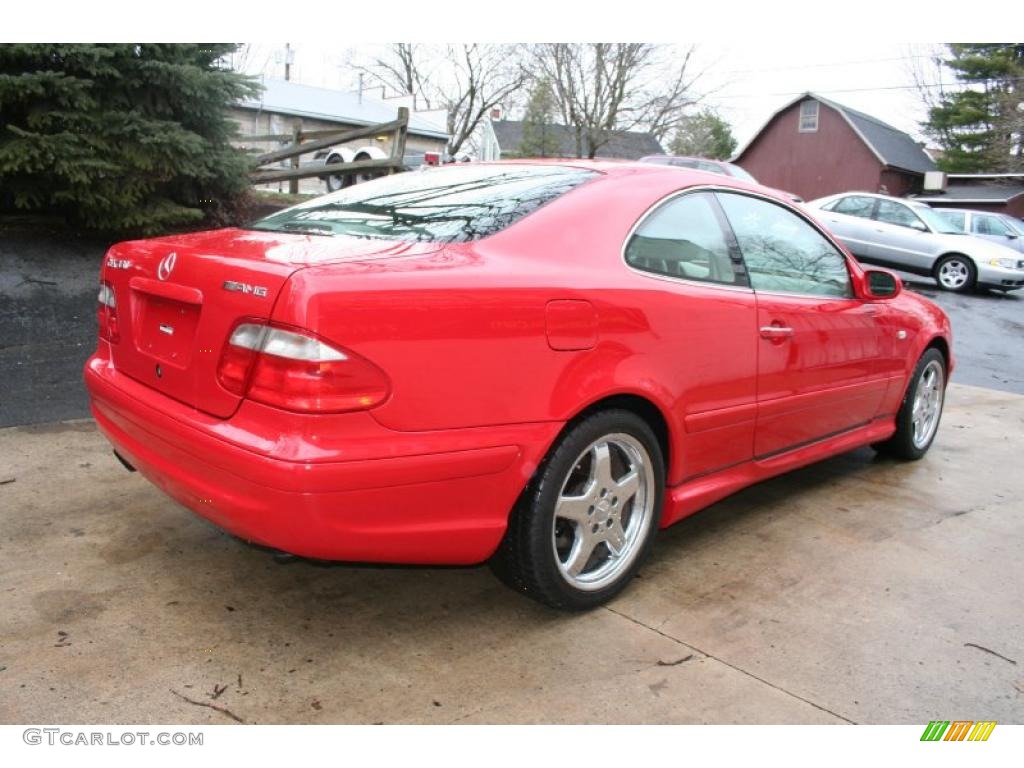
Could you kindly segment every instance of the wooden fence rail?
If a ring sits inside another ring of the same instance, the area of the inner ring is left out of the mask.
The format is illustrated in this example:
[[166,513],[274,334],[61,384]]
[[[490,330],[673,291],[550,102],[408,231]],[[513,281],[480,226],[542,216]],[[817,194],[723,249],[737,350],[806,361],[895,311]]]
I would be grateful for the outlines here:
[[[398,119],[387,123],[372,125],[354,129],[338,130],[334,129],[307,131],[296,128],[292,134],[269,134],[241,137],[242,141],[291,141],[287,146],[261,154],[253,159],[249,179],[251,184],[261,184],[289,180],[289,192],[298,193],[298,180],[305,178],[344,175],[380,170],[393,173],[403,168],[409,117],[409,110],[404,107],[398,109]],[[381,134],[391,134],[391,153],[387,158],[328,164],[319,162],[300,165],[300,157],[339,144]],[[261,167],[291,159],[291,168],[269,168]]]
[[400,161],[397,166],[392,156],[387,158],[354,161],[349,163],[338,163],[309,165],[295,169],[262,169],[250,172],[249,179],[252,184],[262,184],[280,181],[287,181],[331,175],[344,175],[375,170],[391,170],[401,165]]

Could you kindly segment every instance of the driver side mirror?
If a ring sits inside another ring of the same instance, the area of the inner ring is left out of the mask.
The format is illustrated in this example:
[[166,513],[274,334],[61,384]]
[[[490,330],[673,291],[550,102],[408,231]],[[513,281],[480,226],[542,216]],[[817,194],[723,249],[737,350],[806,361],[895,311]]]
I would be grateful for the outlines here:
[[863,289],[864,297],[868,299],[890,299],[898,295],[902,290],[902,280],[896,275],[889,271],[874,269],[865,270],[863,278]]

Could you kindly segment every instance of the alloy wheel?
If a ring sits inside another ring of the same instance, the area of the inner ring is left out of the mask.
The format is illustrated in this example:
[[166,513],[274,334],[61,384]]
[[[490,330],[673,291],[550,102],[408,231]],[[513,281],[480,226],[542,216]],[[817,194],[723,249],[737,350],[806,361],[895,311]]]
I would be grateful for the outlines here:
[[944,372],[938,361],[932,360],[921,373],[914,396],[911,418],[913,444],[918,448],[923,448],[930,442],[937,428],[942,409],[944,397]]
[[633,563],[642,548],[649,529],[654,522],[655,481],[650,457],[640,441],[628,434],[616,433],[599,438],[580,453],[566,478],[556,503],[552,525],[552,543],[558,568],[562,576],[571,586],[584,591],[594,591],[609,585]]
[[937,277],[941,285],[945,288],[951,290],[958,290],[964,287],[970,279],[970,270],[967,264],[963,260],[954,258],[945,261],[939,268]]

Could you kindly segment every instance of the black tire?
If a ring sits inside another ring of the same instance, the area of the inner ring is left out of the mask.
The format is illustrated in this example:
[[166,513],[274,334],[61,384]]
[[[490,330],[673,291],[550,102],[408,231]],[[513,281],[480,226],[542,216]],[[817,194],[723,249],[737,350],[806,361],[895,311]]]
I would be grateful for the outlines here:
[[[933,276],[941,289],[957,293],[967,293],[973,291],[977,282],[977,270],[973,261],[967,256],[960,254],[950,254],[940,258],[933,267]],[[963,282],[959,282],[962,276]]]
[[[872,446],[876,451],[904,460],[915,461],[923,457],[929,449],[937,433],[944,403],[947,369],[947,362],[944,356],[938,349],[930,348],[920,358],[911,377],[902,403],[896,417],[897,430],[893,436],[884,442],[877,443]],[[941,371],[940,389],[936,419],[926,440],[922,441],[915,441],[915,433],[913,412],[915,399],[922,379],[928,369]]]
[[[336,174],[332,175],[323,176],[328,192],[338,191],[354,184],[354,177],[350,175],[348,176],[340,176]],[[339,155],[333,155],[326,161],[325,165],[343,163],[344,159]]]
[[[648,423],[631,411],[616,409],[594,413],[572,426],[554,446],[522,494],[510,516],[509,527],[490,564],[496,575],[511,588],[553,608],[577,611],[591,609],[608,601],[625,588],[649,553],[660,521],[665,478],[664,461],[659,443]],[[556,505],[566,500],[562,492],[578,481],[585,495],[568,494],[582,500],[583,509],[592,499],[597,506],[580,513],[593,533],[582,531],[579,525],[555,514]],[[578,550],[593,553],[580,558],[582,571],[575,579],[587,579],[605,569],[608,573],[582,588],[573,583],[558,550],[559,542],[568,539],[572,544],[566,561]],[[592,542],[605,533],[604,525],[624,533],[619,554],[609,544],[599,543],[587,551],[582,541]],[[630,466],[638,473],[638,490],[620,500],[613,492],[631,471]],[[598,452],[601,445],[607,446],[602,456],[618,456],[607,463],[612,492],[601,488],[605,483],[598,478]],[[590,462],[588,471],[580,469]]]
[[[384,175],[381,171],[365,171],[350,177],[353,184],[369,181]],[[355,162],[374,159],[367,153],[360,153],[353,158]]]

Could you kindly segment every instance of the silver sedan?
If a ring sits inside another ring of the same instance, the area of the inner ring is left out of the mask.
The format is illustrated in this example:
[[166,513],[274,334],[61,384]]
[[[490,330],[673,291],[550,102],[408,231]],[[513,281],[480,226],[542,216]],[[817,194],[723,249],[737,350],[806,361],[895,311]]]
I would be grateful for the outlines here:
[[805,206],[822,220],[859,260],[934,277],[941,287],[949,291],[966,292],[977,286],[1006,291],[1024,288],[1024,258],[1021,253],[1005,246],[965,234],[940,216],[928,205],[920,202],[881,195],[855,192],[834,195],[811,201]]
[[1008,214],[967,209],[945,208],[935,208],[935,212],[960,231],[1024,252],[1024,222]]

